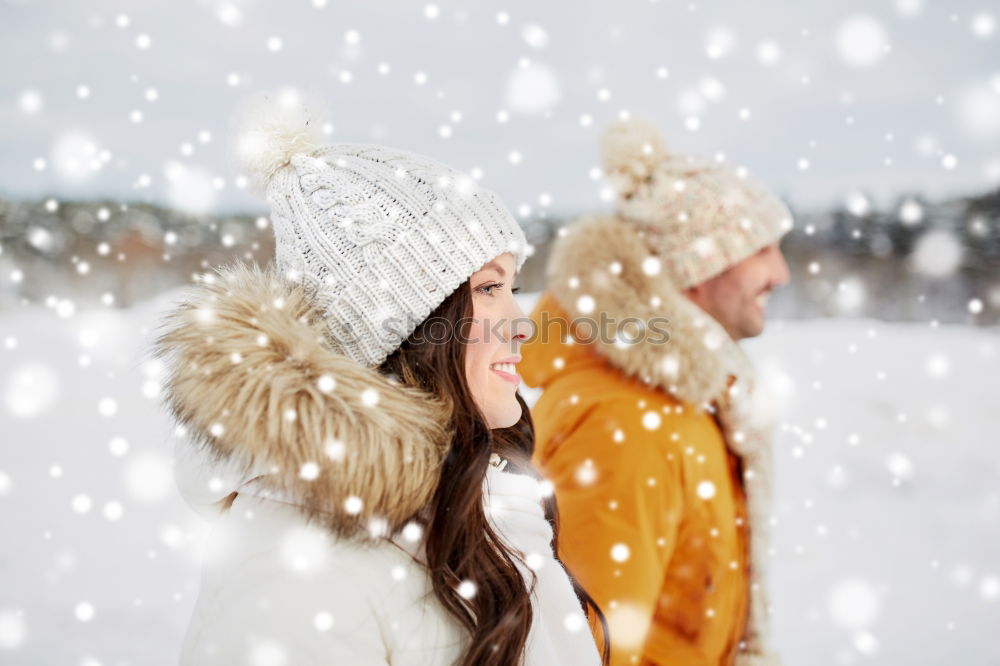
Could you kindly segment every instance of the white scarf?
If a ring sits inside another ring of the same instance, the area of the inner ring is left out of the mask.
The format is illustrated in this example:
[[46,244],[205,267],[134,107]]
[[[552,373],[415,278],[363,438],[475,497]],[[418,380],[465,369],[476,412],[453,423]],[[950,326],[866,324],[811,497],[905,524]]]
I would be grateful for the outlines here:
[[762,400],[761,388],[755,385],[755,374],[748,358],[735,342],[728,340],[724,351],[735,380],[716,403],[718,420],[723,429],[728,448],[742,460],[743,485],[747,500],[748,526],[750,538],[750,589],[748,619],[741,646],[735,657],[736,666],[776,666],[781,663],[778,655],[770,651],[766,643],[769,620],[769,606],[766,585],[766,571],[769,554],[770,501],[772,492],[773,466],[771,444],[771,424],[763,422],[759,415],[763,411],[756,408]]

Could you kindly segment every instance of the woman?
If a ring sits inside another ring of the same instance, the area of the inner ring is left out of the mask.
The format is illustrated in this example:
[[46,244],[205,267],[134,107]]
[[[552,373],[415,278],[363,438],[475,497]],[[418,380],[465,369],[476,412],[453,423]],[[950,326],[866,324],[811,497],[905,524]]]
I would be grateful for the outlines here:
[[169,406],[187,434],[177,452],[177,482],[190,503],[214,515],[216,523],[205,554],[202,587],[182,653],[183,664],[343,664],[584,665],[601,663],[582,609],[603,624],[602,614],[554,557],[555,513],[529,465],[534,435],[527,409],[516,394],[520,312],[510,287],[527,251],[523,233],[496,197],[449,168],[418,156],[378,146],[323,145],[317,120],[285,97],[272,106],[266,99],[250,112],[238,137],[244,171],[266,192],[276,236],[276,268],[264,270],[236,265],[205,281],[170,316],[156,349],[168,360]]

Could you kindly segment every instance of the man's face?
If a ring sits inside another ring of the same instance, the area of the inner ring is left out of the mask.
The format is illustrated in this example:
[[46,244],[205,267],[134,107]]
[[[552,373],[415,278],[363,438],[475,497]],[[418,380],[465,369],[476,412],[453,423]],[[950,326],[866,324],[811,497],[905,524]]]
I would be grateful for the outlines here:
[[718,321],[735,341],[759,335],[764,329],[767,300],[772,289],[789,282],[789,271],[777,241],[714,277],[685,291],[685,295],[692,301]]

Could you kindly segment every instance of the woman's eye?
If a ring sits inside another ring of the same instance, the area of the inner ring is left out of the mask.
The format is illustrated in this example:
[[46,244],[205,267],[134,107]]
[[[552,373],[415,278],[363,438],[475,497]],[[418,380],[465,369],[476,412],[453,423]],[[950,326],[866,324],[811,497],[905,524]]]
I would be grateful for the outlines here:
[[[495,283],[493,284],[485,285],[477,288],[477,291],[485,295],[490,296],[494,296],[493,290],[498,290],[504,288],[504,283]],[[520,291],[520,287],[511,287],[511,293],[514,294],[518,293]]]

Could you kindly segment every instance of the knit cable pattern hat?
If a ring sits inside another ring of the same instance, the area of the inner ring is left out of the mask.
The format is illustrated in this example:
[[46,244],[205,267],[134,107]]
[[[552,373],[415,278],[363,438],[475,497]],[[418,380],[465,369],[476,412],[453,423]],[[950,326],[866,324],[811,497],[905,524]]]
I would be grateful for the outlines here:
[[261,94],[247,101],[237,115],[234,146],[241,171],[269,201],[276,242],[276,263],[283,274],[295,282],[302,282],[325,314],[330,341],[337,351],[370,368],[380,365],[446,297],[489,261],[506,252],[514,254],[518,270],[527,256],[528,246],[522,230],[495,194],[480,187],[470,177],[422,156],[378,145],[342,144],[324,145],[322,107],[292,89],[273,94]]
[[652,253],[659,257],[674,285],[683,290],[706,281],[780,238],[792,227],[792,215],[782,202],[743,171],[712,161],[668,153],[660,132],[648,122],[637,119],[616,122],[607,128],[601,139],[602,166],[617,195],[617,214],[638,225]]

